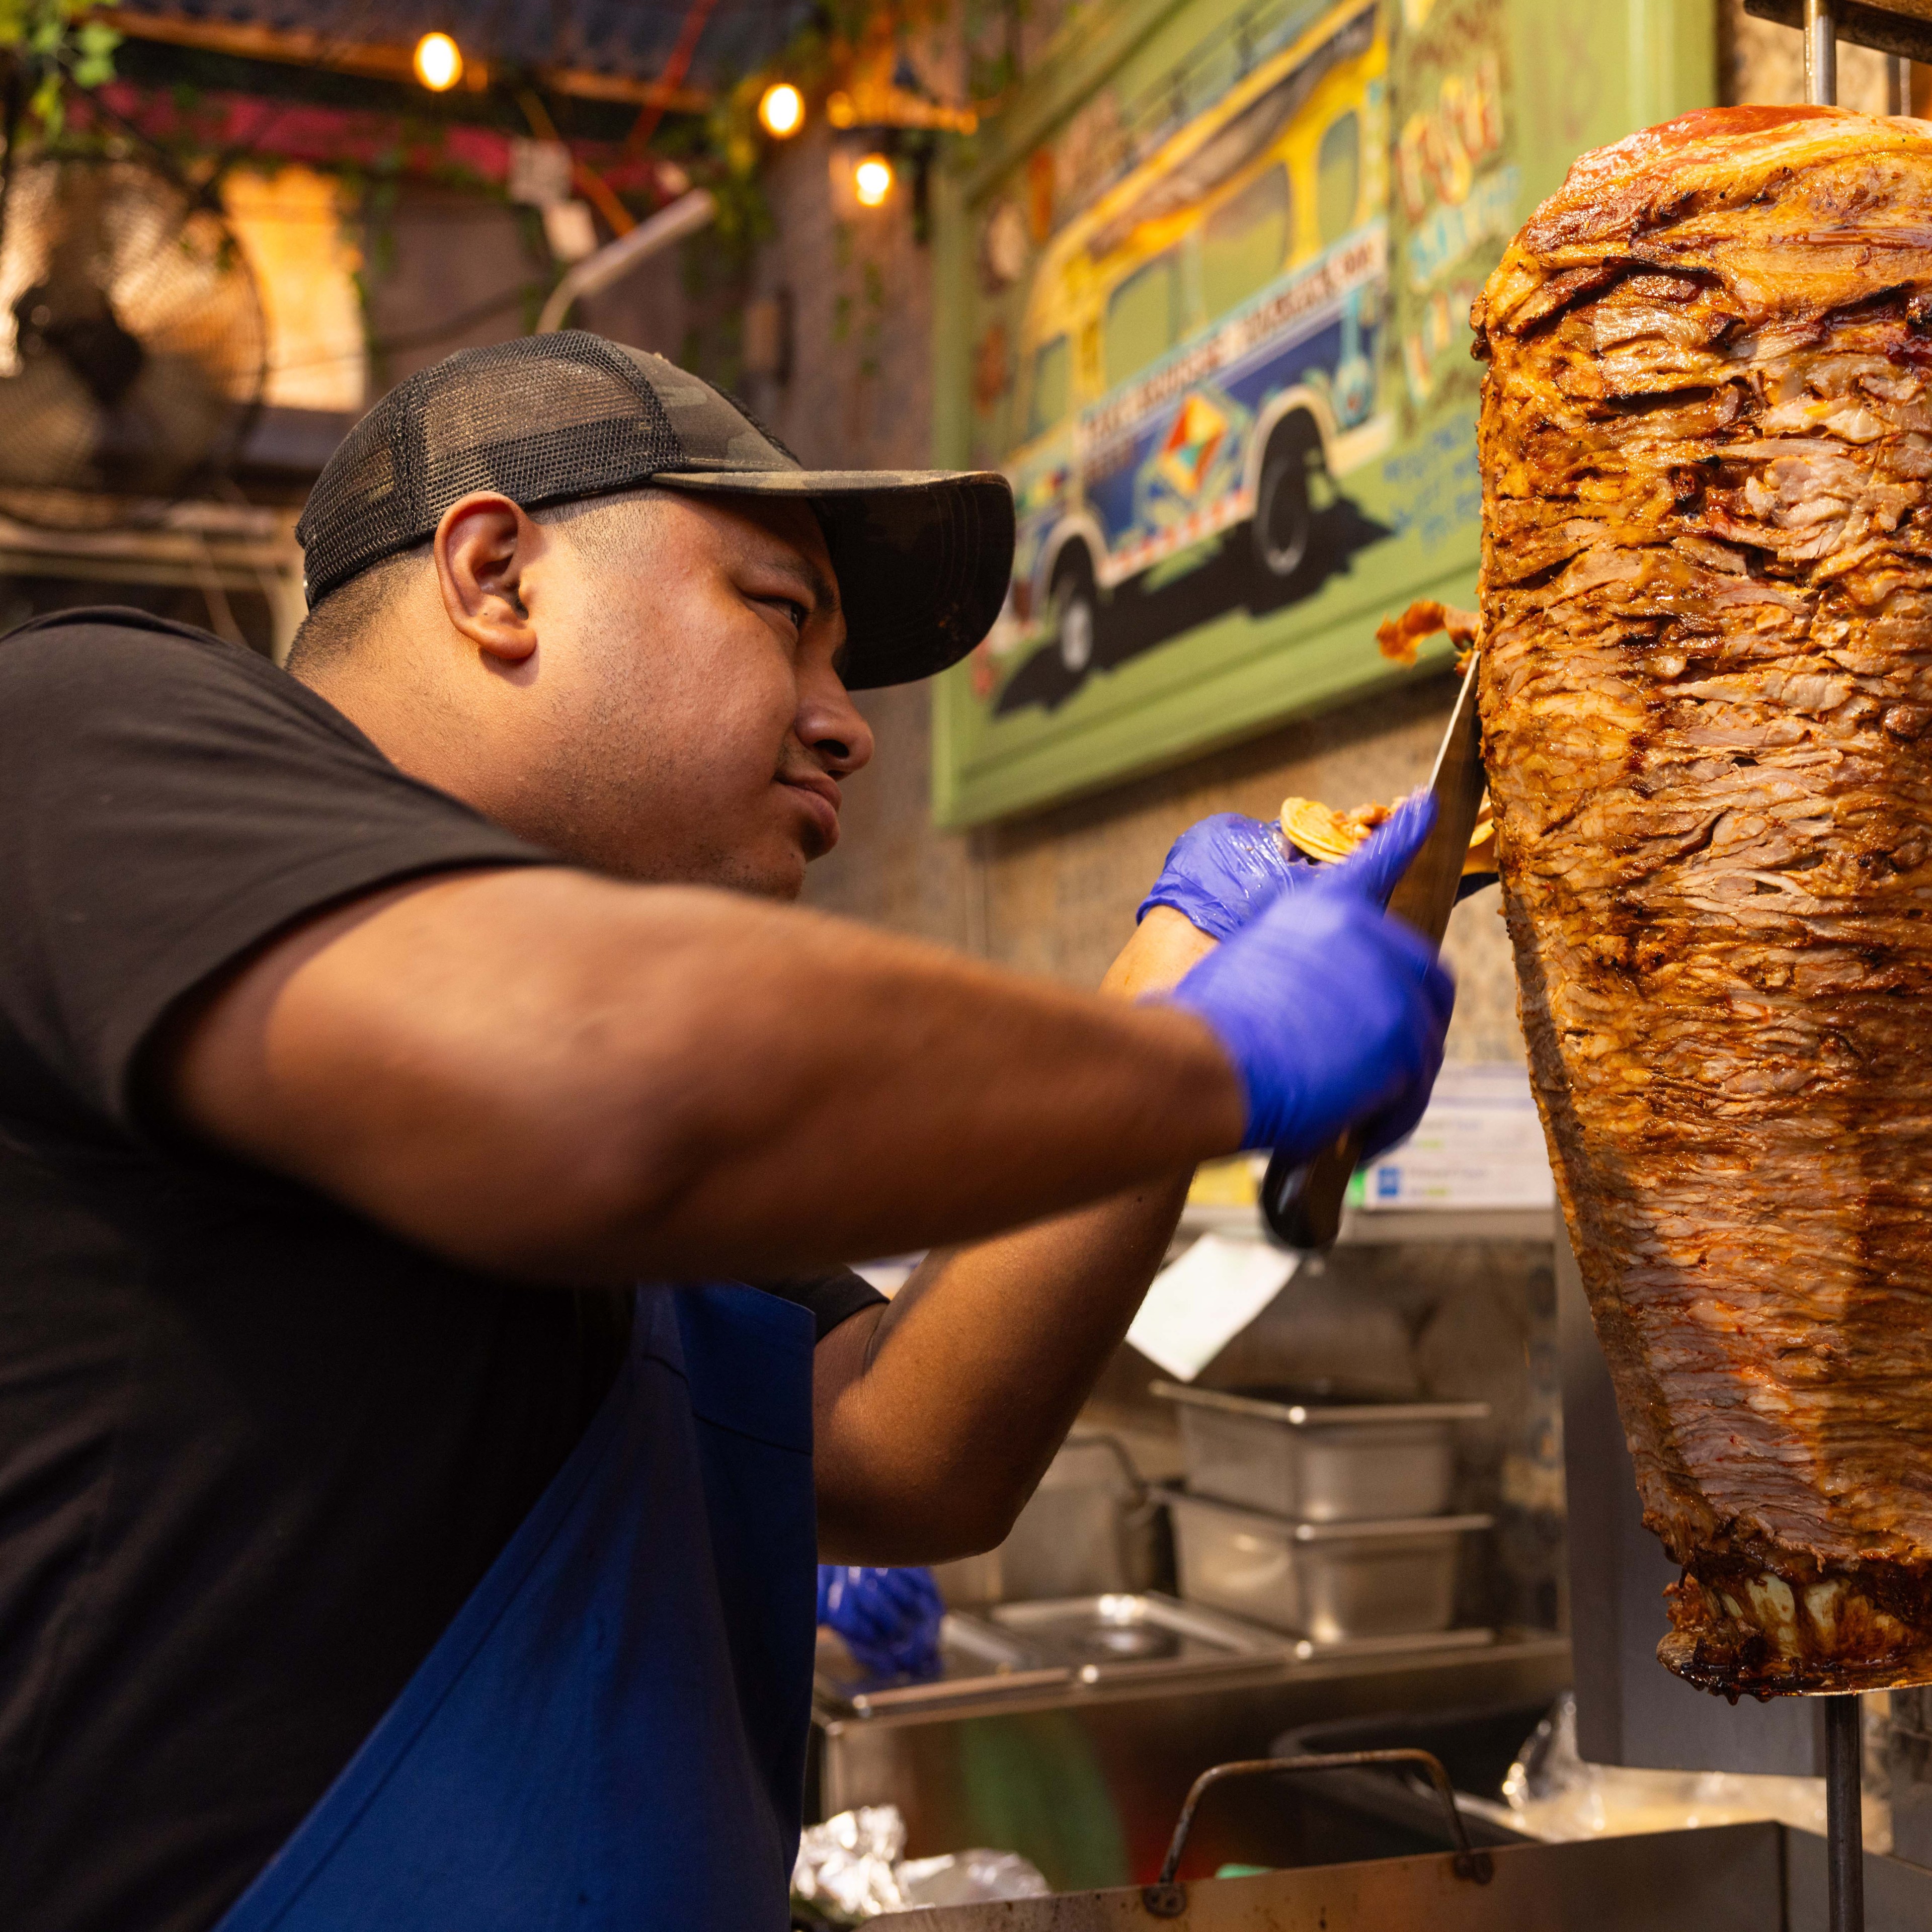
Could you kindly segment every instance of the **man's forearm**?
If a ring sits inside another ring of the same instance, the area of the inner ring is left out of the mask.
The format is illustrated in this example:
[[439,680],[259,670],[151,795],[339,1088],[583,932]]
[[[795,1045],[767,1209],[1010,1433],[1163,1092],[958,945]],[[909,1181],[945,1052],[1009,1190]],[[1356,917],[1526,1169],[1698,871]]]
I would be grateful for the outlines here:
[[847,1323],[820,1346],[817,1431],[820,1550],[824,1560],[889,1563],[929,1562],[985,1550],[1000,1540],[1038,1481],[1126,1330],[1164,1255],[1185,1200],[1191,1169],[1049,1222],[928,1259],[887,1308]]
[[1116,1193],[1233,1147],[1244,1124],[1240,1082],[1203,1023],[1174,1009],[1123,1006],[997,971],[926,945],[716,892],[632,887],[560,869],[477,874],[400,891],[316,923],[254,961],[188,1021],[167,1057],[175,1106],[191,1125],[226,1146],[313,1184],[435,1250],[485,1266],[559,1281],[786,1272],[820,1262],[970,1238]]
[[[935,1561],[987,1548],[1000,1540],[1036,1484],[1130,1322],[1173,1235],[1192,1175],[1191,1166],[1088,1209],[927,1260],[886,1310],[848,1323],[822,1343],[815,1376],[820,1547],[828,1559],[890,1563]],[[1214,944],[1170,910],[1156,908],[1109,971],[1102,991],[1127,1000],[1174,985]]]

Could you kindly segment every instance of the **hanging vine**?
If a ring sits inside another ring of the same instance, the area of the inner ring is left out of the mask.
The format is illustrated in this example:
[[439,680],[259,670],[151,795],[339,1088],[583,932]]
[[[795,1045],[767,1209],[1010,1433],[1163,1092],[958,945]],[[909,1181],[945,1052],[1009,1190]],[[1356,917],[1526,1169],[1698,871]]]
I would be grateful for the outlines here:
[[0,0],[0,56],[10,70],[10,94],[18,100],[23,115],[49,140],[58,139],[64,128],[68,86],[91,90],[114,78],[113,55],[123,36],[98,16],[104,8],[116,4],[118,0]]

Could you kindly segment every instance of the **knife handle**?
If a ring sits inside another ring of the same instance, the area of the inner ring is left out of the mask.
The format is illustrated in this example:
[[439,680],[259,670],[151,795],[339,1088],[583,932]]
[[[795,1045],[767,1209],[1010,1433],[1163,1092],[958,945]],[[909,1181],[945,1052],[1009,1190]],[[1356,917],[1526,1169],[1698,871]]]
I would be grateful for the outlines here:
[[1347,1186],[1360,1158],[1360,1136],[1352,1130],[1303,1165],[1291,1166],[1280,1150],[1272,1157],[1262,1188],[1262,1203],[1269,1227],[1282,1245],[1303,1252],[1324,1252],[1333,1246],[1339,1233]]

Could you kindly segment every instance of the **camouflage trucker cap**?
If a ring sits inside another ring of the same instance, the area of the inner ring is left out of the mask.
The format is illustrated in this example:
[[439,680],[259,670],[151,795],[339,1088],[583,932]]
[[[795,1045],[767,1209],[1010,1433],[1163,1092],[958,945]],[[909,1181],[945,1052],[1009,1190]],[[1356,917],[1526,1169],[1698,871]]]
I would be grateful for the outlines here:
[[811,502],[825,531],[848,622],[845,682],[855,689],[908,682],[939,671],[962,658],[991,628],[1006,595],[1015,538],[1011,488],[997,472],[808,470],[718,391],[659,356],[573,329],[461,351],[405,380],[362,417],[322,470],[297,528],[311,607],[370,566],[429,538],[448,506],[471,490],[497,490],[528,509],[651,484],[688,491],[800,496]]

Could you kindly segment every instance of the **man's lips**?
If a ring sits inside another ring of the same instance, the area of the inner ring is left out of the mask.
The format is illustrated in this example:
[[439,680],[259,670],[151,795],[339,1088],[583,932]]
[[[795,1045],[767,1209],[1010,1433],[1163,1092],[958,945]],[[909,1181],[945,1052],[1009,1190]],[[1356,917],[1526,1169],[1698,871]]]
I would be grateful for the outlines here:
[[840,831],[839,813],[843,796],[838,784],[827,775],[814,772],[782,775],[777,782],[797,796],[820,830],[824,850],[829,850],[837,842]]

